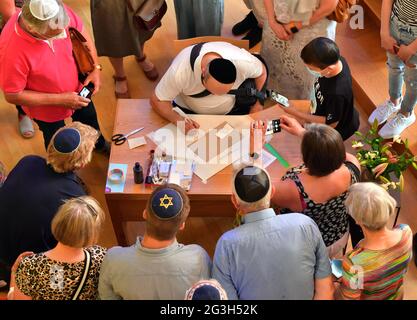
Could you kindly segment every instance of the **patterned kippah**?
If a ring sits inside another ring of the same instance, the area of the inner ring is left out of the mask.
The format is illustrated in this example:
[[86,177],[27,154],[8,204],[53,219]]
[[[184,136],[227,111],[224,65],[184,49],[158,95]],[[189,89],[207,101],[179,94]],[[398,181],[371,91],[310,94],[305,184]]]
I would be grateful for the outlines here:
[[81,136],[80,132],[76,129],[72,128],[65,128],[56,134],[52,142],[53,144],[54,149],[58,152],[64,154],[69,154],[77,150],[80,145],[81,141]]
[[217,281],[213,280],[201,280],[195,284],[189,289],[187,290],[185,300],[227,300],[227,294]]
[[217,58],[217,59],[212,60],[209,65],[209,74],[219,82],[225,84],[231,84],[235,82],[236,81],[237,73],[235,65],[229,60],[221,58]]
[[184,202],[182,197],[180,193],[173,189],[169,188],[165,188],[155,192],[155,193],[151,195],[151,208],[156,217],[162,220],[168,220],[173,218],[179,215],[183,208]]
[[248,166],[240,170],[236,176],[234,183],[236,192],[240,199],[246,202],[251,203],[258,201],[264,198],[267,194],[270,188],[270,183],[269,178],[265,171],[260,168],[252,166]]

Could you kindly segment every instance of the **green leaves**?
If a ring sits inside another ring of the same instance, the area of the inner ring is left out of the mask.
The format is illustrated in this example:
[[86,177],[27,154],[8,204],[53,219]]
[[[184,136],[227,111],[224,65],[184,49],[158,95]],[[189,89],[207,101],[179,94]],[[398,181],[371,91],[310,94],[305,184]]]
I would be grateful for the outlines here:
[[[381,184],[387,188],[396,189],[403,191],[405,183],[403,173],[410,165],[417,171],[417,155],[415,158],[409,150],[409,143],[408,139],[402,140],[401,137],[396,137],[391,141],[388,142],[378,135],[378,123],[376,119],[367,133],[355,132],[357,139],[352,142],[352,146],[356,151],[356,156],[361,166],[373,174],[374,179],[378,179]],[[405,148],[401,154],[398,154],[394,148],[395,144],[403,144]]]

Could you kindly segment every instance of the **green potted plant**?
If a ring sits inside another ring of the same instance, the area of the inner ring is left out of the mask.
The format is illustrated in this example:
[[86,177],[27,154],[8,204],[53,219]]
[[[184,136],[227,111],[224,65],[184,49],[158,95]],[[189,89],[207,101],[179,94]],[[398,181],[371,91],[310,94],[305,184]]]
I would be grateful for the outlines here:
[[[352,142],[352,147],[357,151],[356,156],[362,167],[362,172],[364,180],[378,182],[383,187],[388,190],[393,189],[403,191],[404,187],[404,180],[403,173],[412,165],[417,171],[417,158],[412,155],[408,148],[408,140],[403,141],[400,137],[396,138],[391,142],[388,142],[378,135],[378,123],[376,120],[368,132],[364,134],[360,132],[355,133],[357,140]],[[395,144],[403,144],[405,150],[400,154],[395,149]]]

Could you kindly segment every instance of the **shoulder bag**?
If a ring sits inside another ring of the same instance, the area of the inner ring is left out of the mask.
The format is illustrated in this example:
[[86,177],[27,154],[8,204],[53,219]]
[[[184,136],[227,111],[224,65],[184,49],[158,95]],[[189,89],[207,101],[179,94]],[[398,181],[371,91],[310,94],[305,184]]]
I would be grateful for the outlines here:
[[81,33],[77,29],[70,27],[69,32],[72,44],[73,55],[75,59],[79,73],[86,75],[94,70],[94,60],[90,51],[87,45],[87,41]]
[[157,28],[160,22],[167,11],[167,5],[165,0],[126,0],[127,5],[130,11],[133,12],[133,16],[134,22],[139,30],[149,31],[153,31]]

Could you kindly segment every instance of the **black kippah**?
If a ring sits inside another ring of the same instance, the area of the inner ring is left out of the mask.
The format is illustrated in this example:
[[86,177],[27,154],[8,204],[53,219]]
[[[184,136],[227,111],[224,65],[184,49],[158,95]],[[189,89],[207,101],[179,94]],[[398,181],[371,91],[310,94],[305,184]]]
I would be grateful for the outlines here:
[[173,218],[179,215],[183,208],[183,201],[182,197],[179,192],[173,189],[169,188],[164,188],[154,193],[151,197],[151,208],[156,217],[162,220],[168,220]]
[[225,84],[231,84],[235,82],[236,80],[237,73],[235,65],[229,60],[221,58],[218,58],[211,61],[209,67],[209,74],[215,79],[219,82]]
[[264,198],[267,194],[270,188],[270,183],[269,178],[265,171],[257,167],[252,166],[248,166],[239,171],[235,178],[234,184],[235,188],[237,194],[240,199],[246,202],[251,203],[258,201]]
[[55,150],[60,153],[67,154],[71,153],[76,150],[77,150],[81,142],[81,136],[80,132],[76,129],[72,128],[65,128],[56,134],[54,138],[53,143],[52,141]]

